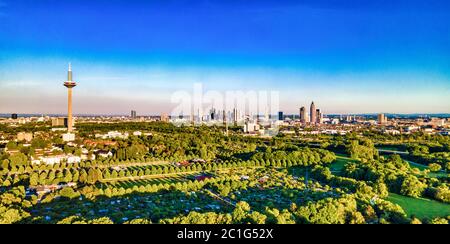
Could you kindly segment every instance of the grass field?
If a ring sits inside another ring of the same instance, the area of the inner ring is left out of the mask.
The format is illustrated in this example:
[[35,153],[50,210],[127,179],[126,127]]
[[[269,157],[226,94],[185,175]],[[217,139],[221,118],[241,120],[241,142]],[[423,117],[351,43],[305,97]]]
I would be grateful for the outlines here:
[[428,166],[416,163],[406,160],[404,161],[408,162],[411,168],[417,168],[422,171],[429,168],[428,167]]
[[[426,175],[429,177],[440,178],[447,177],[447,173],[443,171],[438,171],[440,172],[430,172]],[[411,168],[417,168],[422,171],[429,168],[428,166],[416,163],[406,160],[409,164],[410,164]]]
[[450,204],[443,203],[436,201],[422,198],[418,199],[404,196],[392,193],[390,193],[387,199],[392,202],[401,206],[409,216],[413,215],[420,219],[429,218],[441,217],[445,217],[450,216]]
[[336,159],[330,166],[330,170],[335,172],[339,172],[342,171],[345,165],[350,162],[355,162],[356,160],[350,158],[345,155],[340,154],[336,154]]

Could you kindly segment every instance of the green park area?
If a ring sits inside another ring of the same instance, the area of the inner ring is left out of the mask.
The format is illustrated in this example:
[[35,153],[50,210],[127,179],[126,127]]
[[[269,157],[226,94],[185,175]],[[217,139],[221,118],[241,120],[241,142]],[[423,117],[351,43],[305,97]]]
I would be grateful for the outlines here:
[[355,162],[357,160],[352,159],[345,155],[341,154],[336,154],[336,159],[330,166],[330,170],[333,172],[338,172],[342,171],[347,163],[351,162]]
[[388,200],[394,203],[400,205],[404,209],[408,216],[412,216],[413,215],[419,219],[423,219],[427,218],[429,219],[439,217],[445,217],[450,216],[450,204],[443,203],[433,200],[421,198],[414,198],[400,195],[392,193],[389,193]]

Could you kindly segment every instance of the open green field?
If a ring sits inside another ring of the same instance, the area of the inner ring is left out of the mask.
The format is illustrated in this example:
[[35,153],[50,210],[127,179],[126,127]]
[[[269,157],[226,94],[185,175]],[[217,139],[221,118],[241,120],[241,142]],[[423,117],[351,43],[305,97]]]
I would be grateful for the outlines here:
[[448,174],[442,171],[438,172],[432,172],[428,173],[428,175],[427,176],[435,178],[441,178],[448,177]]
[[[430,172],[426,175],[429,177],[440,178],[447,177],[447,173],[443,171],[438,171],[440,172]],[[412,168],[417,168],[422,171],[430,168],[428,166],[416,163],[406,160]]]
[[429,218],[441,217],[445,217],[450,216],[450,204],[443,203],[436,201],[422,198],[418,199],[404,196],[392,193],[390,193],[387,199],[392,202],[401,206],[409,216],[413,215],[420,219]]
[[330,170],[335,172],[339,172],[343,170],[346,164],[350,162],[355,162],[356,160],[350,158],[345,155],[341,154],[336,154],[336,159],[330,166]]
[[417,168],[422,171],[429,168],[428,167],[427,165],[424,165],[412,162],[413,161],[404,160],[407,162],[408,162],[411,168]]

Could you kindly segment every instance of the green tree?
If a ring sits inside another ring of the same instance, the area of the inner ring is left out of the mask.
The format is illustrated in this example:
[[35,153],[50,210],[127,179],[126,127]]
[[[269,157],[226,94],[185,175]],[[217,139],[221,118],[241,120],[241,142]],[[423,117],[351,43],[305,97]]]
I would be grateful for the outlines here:
[[442,168],[440,164],[434,163],[430,163],[428,167],[429,167],[430,171],[435,172],[437,172],[441,170]]

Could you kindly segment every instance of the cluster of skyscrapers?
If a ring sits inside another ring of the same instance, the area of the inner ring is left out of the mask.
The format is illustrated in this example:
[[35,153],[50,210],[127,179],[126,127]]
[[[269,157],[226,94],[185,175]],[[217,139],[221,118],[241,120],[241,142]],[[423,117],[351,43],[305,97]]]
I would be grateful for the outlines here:
[[385,114],[378,114],[378,123],[381,125],[386,124],[388,122],[387,117]]
[[131,118],[135,119],[136,117],[137,119],[137,112],[134,110],[132,110],[131,113]]
[[310,106],[309,114],[309,118],[308,115],[308,113],[305,107],[303,105],[300,109],[300,122],[305,124],[307,123],[314,124],[318,124],[322,123],[323,115],[320,109],[316,108],[316,107],[313,101]]

